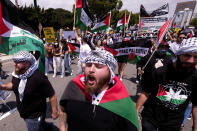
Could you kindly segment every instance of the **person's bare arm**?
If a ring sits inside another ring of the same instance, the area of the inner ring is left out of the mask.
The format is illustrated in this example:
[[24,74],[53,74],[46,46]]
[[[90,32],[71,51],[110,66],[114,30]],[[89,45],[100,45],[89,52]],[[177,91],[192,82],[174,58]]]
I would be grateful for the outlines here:
[[149,96],[149,94],[145,92],[142,92],[139,97],[136,104],[136,108],[137,112],[140,112],[141,109],[144,104],[147,100]]
[[73,28],[75,35],[77,41],[80,42],[79,37],[77,32],[77,28],[73,27]]
[[173,39],[169,31],[167,33],[169,39],[172,41]]
[[57,100],[55,93],[54,95],[49,98],[51,104],[52,112],[52,117],[54,120],[58,118],[58,113]]
[[12,90],[13,89],[13,85],[12,82],[11,82],[4,84],[0,84],[0,90]]
[[153,39],[151,39],[151,43],[154,49],[154,50],[158,48],[157,47]]
[[193,108],[192,112],[193,118],[193,123],[194,131],[197,131],[197,106],[193,106],[192,110]]
[[141,69],[143,68],[139,67],[137,68],[138,72],[138,75],[142,75],[144,72],[145,71]]
[[139,123],[140,121],[141,123],[141,116],[140,112],[142,107],[147,100],[149,96],[149,94],[145,92],[142,92],[139,97],[136,104],[136,108],[138,116]]
[[60,105],[59,112],[59,121],[60,127],[60,131],[66,131],[66,127],[67,129],[66,125],[67,119],[67,115],[64,111],[63,107],[61,106]]

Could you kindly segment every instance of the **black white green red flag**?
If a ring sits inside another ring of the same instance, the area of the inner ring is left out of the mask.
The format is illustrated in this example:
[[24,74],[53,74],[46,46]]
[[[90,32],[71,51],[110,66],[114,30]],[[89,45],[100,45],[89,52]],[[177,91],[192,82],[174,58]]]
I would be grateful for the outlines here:
[[128,29],[128,26],[130,21],[131,11],[126,21],[126,25],[125,25]]
[[[139,123],[136,108],[126,88],[116,75],[114,78],[114,81],[116,81],[116,84],[112,87],[106,91],[99,103],[98,106],[102,107],[122,117],[122,118],[127,120],[129,125],[126,126],[131,127],[132,127],[133,131],[139,131]],[[85,89],[85,85],[83,81],[81,80],[84,78],[84,74],[83,74],[74,78],[73,81],[76,85],[79,90],[91,101],[92,101],[92,96],[86,93]]]
[[161,43],[162,42],[165,35],[167,31],[171,26],[172,22],[171,24],[172,21],[172,18],[170,19],[166,22],[164,24],[160,29],[158,33],[158,38],[157,39],[158,43]]
[[87,27],[91,25],[92,23],[92,19],[89,11],[88,6],[87,0],[76,0],[76,27],[80,28],[82,31],[86,31]]
[[126,11],[123,16],[118,22],[116,28],[116,32],[119,32],[120,30],[123,31],[124,29],[125,24],[126,26]]
[[39,69],[42,71],[44,71],[44,67],[45,51],[43,43],[41,39],[39,38],[34,34],[32,33],[35,33],[31,27],[24,23],[24,22],[21,18],[18,10],[12,2],[8,0],[0,0],[0,52],[3,53],[10,55],[22,50],[31,51],[38,51],[40,52],[39,65]]
[[102,19],[97,23],[95,25],[91,30],[91,32],[96,32],[100,31],[105,30],[110,26],[110,21],[111,13],[112,12],[108,13],[108,15]]

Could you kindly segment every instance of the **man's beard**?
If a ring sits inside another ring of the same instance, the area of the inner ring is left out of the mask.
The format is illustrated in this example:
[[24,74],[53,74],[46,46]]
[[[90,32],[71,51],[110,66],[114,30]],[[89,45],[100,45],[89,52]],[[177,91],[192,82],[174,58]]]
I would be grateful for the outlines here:
[[15,69],[15,74],[18,75],[24,74],[26,71],[26,67],[23,67],[19,69],[17,69],[19,68]]
[[[176,62],[178,70],[179,70],[184,73],[186,74],[191,73],[195,70],[195,64],[197,63],[193,63],[181,62],[179,57],[177,57],[177,62]],[[182,65],[187,65],[187,67],[185,66]]]
[[[106,83],[108,83],[110,79],[110,73],[108,76],[100,78],[101,79],[97,79],[95,76],[91,75],[85,75],[85,91],[89,94],[96,94],[100,92]],[[95,80],[95,84],[92,86],[88,84],[88,79],[94,79]]]

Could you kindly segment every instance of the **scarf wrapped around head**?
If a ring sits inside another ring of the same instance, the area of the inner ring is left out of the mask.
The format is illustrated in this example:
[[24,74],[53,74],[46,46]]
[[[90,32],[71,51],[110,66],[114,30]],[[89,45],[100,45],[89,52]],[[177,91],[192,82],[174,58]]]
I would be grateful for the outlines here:
[[24,92],[27,80],[27,78],[31,76],[38,67],[37,63],[36,65],[36,60],[34,56],[30,53],[26,51],[19,51],[19,52],[13,55],[13,61],[16,62],[20,62],[29,61],[31,65],[29,68],[24,74],[16,75],[14,71],[12,74],[13,76],[18,78],[21,79],[19,85],[19,87],[18,88],[20,101],[22,101],[23,100]]
[[115,75],[114,72],[117,65],[117,62],[114,57],[111,53],[105,50],[94,50],[92,51],[88,54],[88,55],[85,60],[85,63],[96,63],[100,64],[107,65],[110,71],[111,77],[110,76],[110,81],[111,83]]
[[181,44],[180,48],[177,50],[176,55],[180,55],[190,53],[196,53],[197,51],[197,37],[193,37],[188,39],[183,40],[183,42]]

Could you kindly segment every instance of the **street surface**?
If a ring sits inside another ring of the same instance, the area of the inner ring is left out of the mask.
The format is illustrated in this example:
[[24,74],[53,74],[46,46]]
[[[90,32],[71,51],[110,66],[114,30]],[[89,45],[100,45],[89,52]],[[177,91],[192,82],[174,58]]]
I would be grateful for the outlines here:
[[[17,110],[15,111],[6,117],[1,120],[1,117],[0,120],[0,131],[26,131],[27,129],[25,123],[22,118],[21,119]],[[138,94],[140,90],[137,86],[135,82],[136,74],[136,69],[135,65],[129,64],[127,64],[124,75],[123,82],[131,96],[131,97],[135,103],[137,99],[137,95],[135,94]],[[49,74],[48,77],[55,90],[57,97],[58,103],[60,99],[67,83],[73,78],[76,76],[77,68],[77,61],[75,60],[73,64],[71,66],[73,70],[73,74],[72,76],[68,76],[68,75],[63,78],[60,78],[60,74],[55,77],[57,78],[52,78],[53,73]],[[54,131],[58,131],[59,129],[59,124],[58,120],[52,120],[50,113],[51,111],[50,104],[48,104],[46,120],[49,123],[51,123],[52,130]],[[8,61],[8,62],[3,63],[3,70],[5,71],[11,76],[11,73],[14,69],[14,65],[12,61]],[[12,109],[14,109],[16,104],[15,101],[15,96],[13,92],[12,91],[12,95],[8,98],[7,103],[11,108]],[[181,131],[192,131],[192,120],[188,120],[183,130]],[[7,82],[11,80],[11,78],[12,77],[10,77],[3,81],[6,82]],[[117,74],[117,69],[115,73]]]

